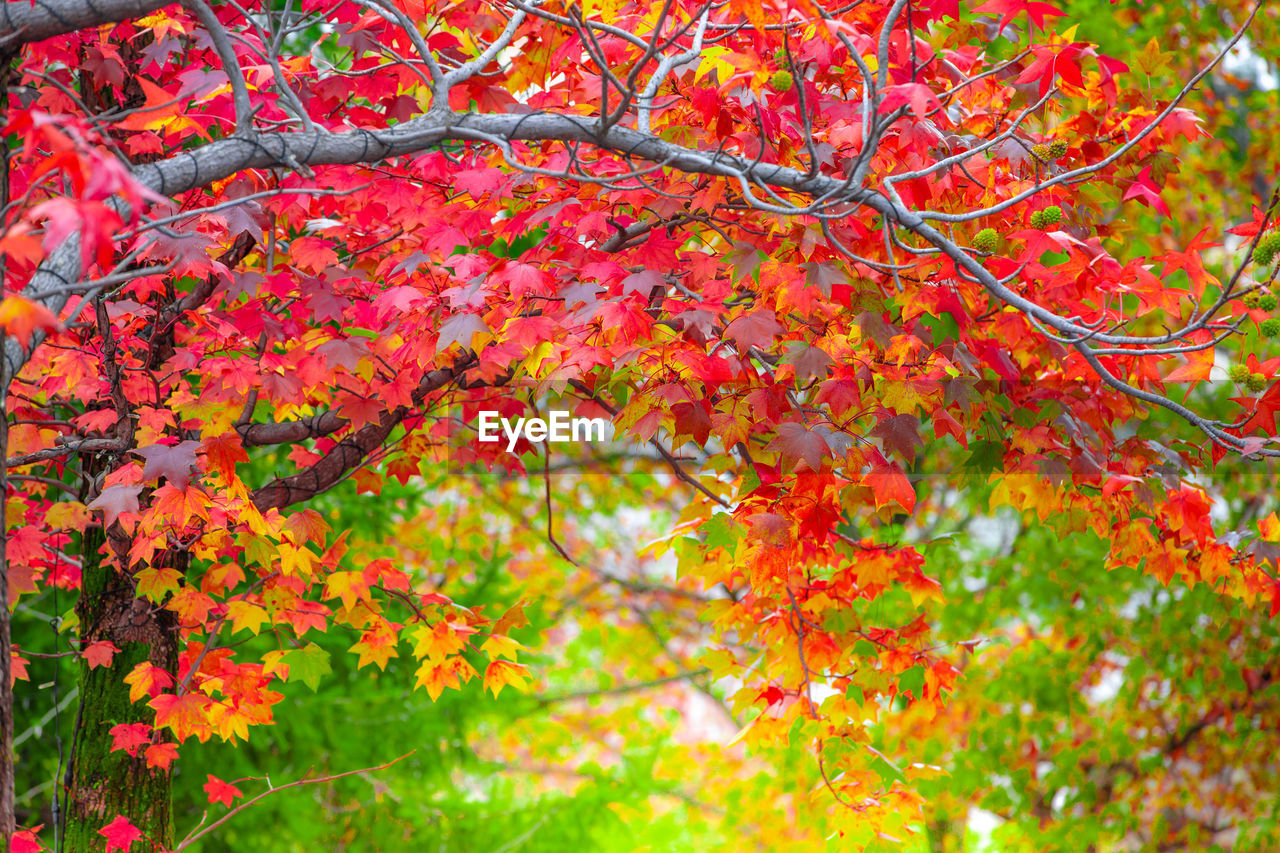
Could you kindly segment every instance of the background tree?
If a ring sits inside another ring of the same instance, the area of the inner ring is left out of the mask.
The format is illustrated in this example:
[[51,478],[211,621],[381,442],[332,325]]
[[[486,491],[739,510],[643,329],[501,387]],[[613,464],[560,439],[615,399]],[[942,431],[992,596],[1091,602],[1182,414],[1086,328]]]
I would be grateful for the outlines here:
[[[954,740],[939,735],[946,727],[911,725],[879,747],[917,755],[920,738],[930,734],[948,745],[932,759],[955,771],[929,794],[935,849],[960,850],[971,808],[989,810],[979,823],[998,826],[1000,846],[1076,850],[1091,837],[1101,850],[1118,841],[1167,849],[1266,846],[1275,831],[1266,808],[1271,748],[1265,720],[1273,644],[1267,614],[1199,592],[1189,599],[1110,574],[1106,592],[1077,578],[1098,562],[1096,549],[1074,539],[1068,548],[1005,515],[989,527],[982,489],[976,489],[960,516],[966,531],[975,523],[1009,550],[986,566],[974,560],[973,538],[966,533],[965,574],[945,595],[957,639],[986,634],[993,622],[1004,621],[1000,644],[966,658],[955,702]],[[1206,135],[1165,154],[1168,164],[1186,163],[1165,176],[1164,198],[1183,214],[1169,220],[1156,211],[1115,211],[1126,240],[1110,249],[1119,260],[1130,261],[1185,243],[1251,204],[1267,205],[1275,170],[1270,128],[1277,114],[1274,50],[1275,11],[1264,9],[1227,61],[1214,68],[1184,102],[1201,118]],[[1080,36],[1129,65],[1131,74],[1165,97],[1177,93],[1230,36],[1248,11],[1214,4],[1094,3],[1084,1],[1061,6]],[[1219,464],[1212,492],[1224,524],[1246,540],[1253,525],[1270,510],[1265,486],[1251,466],[1227,468]],[[1206,409],[1221,408],[1237,393],[1232,381],[1200,385],[1194,393]],[[1229,275],[1232,254],[1211,249],[1204,257],[1214,275]],[[1228,647],[1206,641],[1205,632],[1240,632],[1242,617],[1249,626]],[[993,594],[1010,605],[1006,615],[993,620]],[[1061,644],[1064,636],[1085,638],[1066,656]],[[1016,785],[1007,770],[1022,765]],[[1160,678],[1144,669],[1156,660]],[[1009,667],[1009,654],[1024,662]],[[1230,248],[1243,238],[1227,237]]]
[[[1170,212],[1161,191],[1175,146],[1203,135],[1181,100],[1132,83],[1122,64],[1049,27],[1058,13],[1044,3],[860,3],[849,6],[460,4],[153,5],[129,2],[6,4],[0,36],[11,52],[5,258],[10,479],[7,583],[13,594],[78,590],[74,617],[80,701],[57,840],[70,850],[176,844],[170,815],[171,761],[199,741],[244,741],[301,682],[318,684],[331,659],[315,635],[352,629],[358,668],[412,657],[415,682],[433,698],[477,678],[495,695],[532,678],[515,637],[528,608],[481,588],[470,601],[447,587],[447,549],[377,558],[310,505],[342,484],[361,495],[479,467],[532,478],[507,511],[553,549],[501,564],[544,596],[570,578],[592,577],[576,607],[602,587],[659,599],[680,632],[707,646],[688,614],[711,625],[708,676],[734,680],[728,709],[759,756],[799,745],[822,781],[816,798],[760,832],[840,834],[850,846],[901,840],[917,819],[929,763],[899,764],[875,743],[915,720],[937,720],[975,643],[935,601],[958,577],[921,536],[984,492],[944,486],[962,467],[990,481],[989,499],[1060,535],[1090,532],[1106,544],[1105,567],[1213,590],[1256,608],[1280,599],[1269,542],[1280,537],[1266,497],[1249,528],[1214,532],[1208,476],[1214,465],[1273,458],[1276,400],[1266,277],[1270,201],[1234,230],[1251,243],[1217,276],[1206,268],[1207,237],[1142,258],[1117,255],[1127,210]],[[594,490],[553,476],[551,456],[474,441],[476,412],[493,407],[512,417],[557,407],[612,418],[633,451],[599,461]],[[654,556],[677,561],[681,593],[649,590],[650,578],[613,575],[586,533],[602,498],[640,470],[656,484],[635,505],[682,496]],[[487,494],[449,483],[436,498],[496,519]],[[1251,609],[1219,643],[1267,645]],[[1234,361],[1235,398],[1199,389],[1226,364]],[[640,604],[621,626],[673,641]],[[1101,832],[1160,832],[1161,812]],[[212,803],[237,799],[220,775],[203,788]],[[695,682],[684,643],[676,645],[676,680]],[[1046,786],[1029,806],[1039,820],[1055,805]],[[383,501],[376,512],[410,518],[422,509]],[[1261,664],[1242,650],[1237,667],[1262,680]],[[1100,785],[1120,773],[1098,758]],[[1253,23],[1256,5],[1219,56]]]

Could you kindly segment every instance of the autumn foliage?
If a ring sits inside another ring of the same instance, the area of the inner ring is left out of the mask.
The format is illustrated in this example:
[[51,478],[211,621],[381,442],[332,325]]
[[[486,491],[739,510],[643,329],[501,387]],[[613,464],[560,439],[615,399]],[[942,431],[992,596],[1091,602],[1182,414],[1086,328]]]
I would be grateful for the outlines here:
[[[1232,688],[1153,741],[1144,758],[1168,782],[1189,748],[1230,749],[1198,734],[1264,713],[1276,673],[1269,622],[1280,609],[1275,503],[1262,485],[1276,454],[1280,353],[1269,330],[1275,266],[1259,249],[1275,232],[1275,196],[1211,217],[1194,233],[1161,231],[1182,212],[1166,197],[1191,185],[1178,152],[1213,142],[1180,91],[1153,89],[1130,64],[1079,38],[1063,9],[1026,0],[809,2],[257,2],[10,1],[1,27],[8,79],[3,232],[7,603],[62,600],[62,647],[14,633],[11,664],[19,694],[33,653],[74,656],[81,709],[60,791],[59,850],[177,850],[215,837],[222,820],[278,783],[199,773],[211,820],[173,827],[169,804],[174,768],[203,743],[250,744],[295,700],[333,680],[335,637],[362,677],[400,677],[435,702],[455,690],[486,703],[570,702],[559,723],[580,734],[582,759],[607,763],[614,710],[574,704],[596,689],[591,667],[616,668],[684,712],[707,696],[733,725],[680,735],[680,769],[649,768],[681,796],[683,774],[707,773],[698,803],[741,834],[724,849],[781,849],[827,839],[847,850],[946,836],[942,811],[963,822],[968,769],[983,787],[998,770],[971,770],[966,742],[1019,712],[993,683],[1047,648],[1090,690],[1118,667],[1136,691],[1167,681],[1124,668],[1148,647],[1118,626],[1131,601],[1165,594],[1190,625],[1211,607],[1233,631],[1186,652],[1184,673],[1217,672]],[[1122,786],[1142,774],[1093,744],[1163,732],[1157,710],[1084,712],[1076,699],[1069,747],[1037,729],[1000,761],[1032,804],[1003,816],[1031,849],[1060,849],[1037,833],[1086,813],[1093,841],[1214,838],[1222,830],[1198,812],[1177,824]],[[475,440],[480,411],[522,418],[553,410],[612,421],[615,449]],[[485,746],[491,761],[546,763],[558,752],[518,719]],[[1208,797],[1233,832],[1248,824],[1250,803],[1218,796],[1209,760],[1167,798]],[[1002,512],[1028,550],[980,555],[968,522]],[[1066,602],[1029,621],[1019,585],[1052,577]],[[27,806],[13,849],[53,847],[53,831]],[[1205,75],[1253,23],[1253,7],[1196,73]],[[1099,794],[1074,813],[1053,798],[1087,783]],[[1071,621],[1093,602],[1117,621],[1083,627]],[[1165,237],[1134,248],[1134,223]],[[1043,763],[1070,769],[1041,789]],[[1175,631],[1166,613],[1142,637]]]

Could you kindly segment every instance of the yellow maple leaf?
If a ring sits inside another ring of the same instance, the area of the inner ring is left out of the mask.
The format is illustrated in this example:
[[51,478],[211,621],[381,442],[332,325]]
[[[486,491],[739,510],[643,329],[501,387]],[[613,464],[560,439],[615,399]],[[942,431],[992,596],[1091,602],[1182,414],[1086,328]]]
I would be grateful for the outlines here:
[[528,648],[507,636],[493,635],[479,649],[491,659],[505,657],[512,661],[517,661],[517,652]]
[[426,688],[433,701],[437,700],[446,687],[457,689],[464,683],[475,677],[477,673],[471,665],[462,658],[455,658],[441,662],[426,661],[417,670],[417,686]]
[[522,692],[527,692],[527,682],[528,672],[526,667],[520,664],[501,660],[493,660],[486,669],[484,679],[484,686],[486,690],[491,690],[495,698],[505,686],[509,685]]
[[208,720],[213,730],[222,740],[234,742],[237,737],[242,740],[247,740],[248,732],[248,725],[253,722],[252,717],[238,708],[226,703],[216,703],[208,709]]
[[233,633],[243,630],[248,630],[252,635],[257,635],[268,617],[264,608],[251,602],[240,600],[228,603],[227,614],[231,621]]
[[704,49],[694,76],[695,81],[699,81],[714,72],[719,83],[723,85],[737,70],[737,66],[732,60],[734,54],[729,48],[721,46],[713,46]]
[[351,610],[361,600],[369,597],[369,586],[360,572],[348,571],[335,571],[326,578],[325,587],[325,599],[340,598],[346,610]]
[[300,548],[287,543],[283,542],[279,544],[277,551],[281,570],[286,576],[296,574],[306,577],[312,576],[315,556],[310,550],[304,547]]
[[53,529],[69,529],[76,530],[80,529],[92,519],[91,513],[84,504],[77,501],[67,501],[54,504],[45,515],[46,524]]
[[151,601],[158,603],[168,594],[178,589],[178,582],[182,576],[177,570],[170,568],[147,567],[139,571],[136,576],[138,582],[137,591]]
[[139,27],[150,28],[154,33],[157,42],[162,40],[171,32],[186,34],[187,30],[182,22],[169,16],[162,12],[157,13],[137,19],[135,25]]
[[432,626],[424,624],[415,627],[412,632],[414,643],[414,653],[417,658],[433,661],[440,661],[463,650],[467,644],[466,636],[475,630],[464,625],[456,625],[441,621]]

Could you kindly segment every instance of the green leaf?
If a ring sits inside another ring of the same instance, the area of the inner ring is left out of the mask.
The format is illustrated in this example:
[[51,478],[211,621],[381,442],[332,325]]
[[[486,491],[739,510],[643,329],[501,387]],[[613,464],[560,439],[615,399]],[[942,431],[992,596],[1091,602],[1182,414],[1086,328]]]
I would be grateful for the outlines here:
[[329,653],[314,643],[309,643],[305,646],[289,652],[281,657],[281,662],[289,665],[289,681],[300,680],[314,691],[318,689],[320,679],[331,672],[330,658]]
[[932,342],[936,345],[952,340],[958,340],[960,336],[959,326],[954,316],[949,312],[943,312],[939,317],[929,314],[921,315],[920,323],[930,330],[932,337]]
[[897,766],[880,755],[876,754],[870,763],[871,769],[878,774],[886,788],[890,786],[895,782],[901,782],[905,781],[905,777],[901,771]]
[[925,679],[925,671],[923,667],[917,666],[901,674],[899,678],[899,686],[902,691],[911,691],[916,700],[922,698]]
[[701,525],[700,531],[705,535],[704,544],[708,550],[720,547],[732,550],[738,541],[740,532],[732,517],[729,513],[717,513]]

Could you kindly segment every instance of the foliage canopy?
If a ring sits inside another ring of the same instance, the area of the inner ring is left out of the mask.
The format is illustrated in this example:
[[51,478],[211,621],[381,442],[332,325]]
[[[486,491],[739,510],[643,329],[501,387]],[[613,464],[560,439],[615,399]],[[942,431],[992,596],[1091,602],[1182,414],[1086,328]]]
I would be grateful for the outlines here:
[[[8,88],[4,182],[5,575],[0,660],[18,680],[18,751],[20,850],[341,849],[634,849],[930,846],[963,844],[974,807],[996,816],[1005,850],[1275,844],[1275,624],[1280,523],[1270,488],[1280,397],[1274,336],[1273,188],[1219,186],[1255,142],[1232,132],[1272,96],[1255,86],[1245,114],[1188,99],[1246,34],[1275,32],[1275,10],[1252,5],[1176,85],[1157,31],[1135,49],[1039,0],[867,0],[827,7],[815,2],[280,0],[269,1],[11,0],[0,25]],[[513,419],[560,411],[613,422],[611,446],[477,441],[481,411]],[[74,680],[79,713],[50,719],[43,688]],[[23,734],[49,724],[69,742],[66,756]],[[276,833],[241,825],[258,795]],[[1169,19],[1120,9],[1119,20],[1158,29]]]

